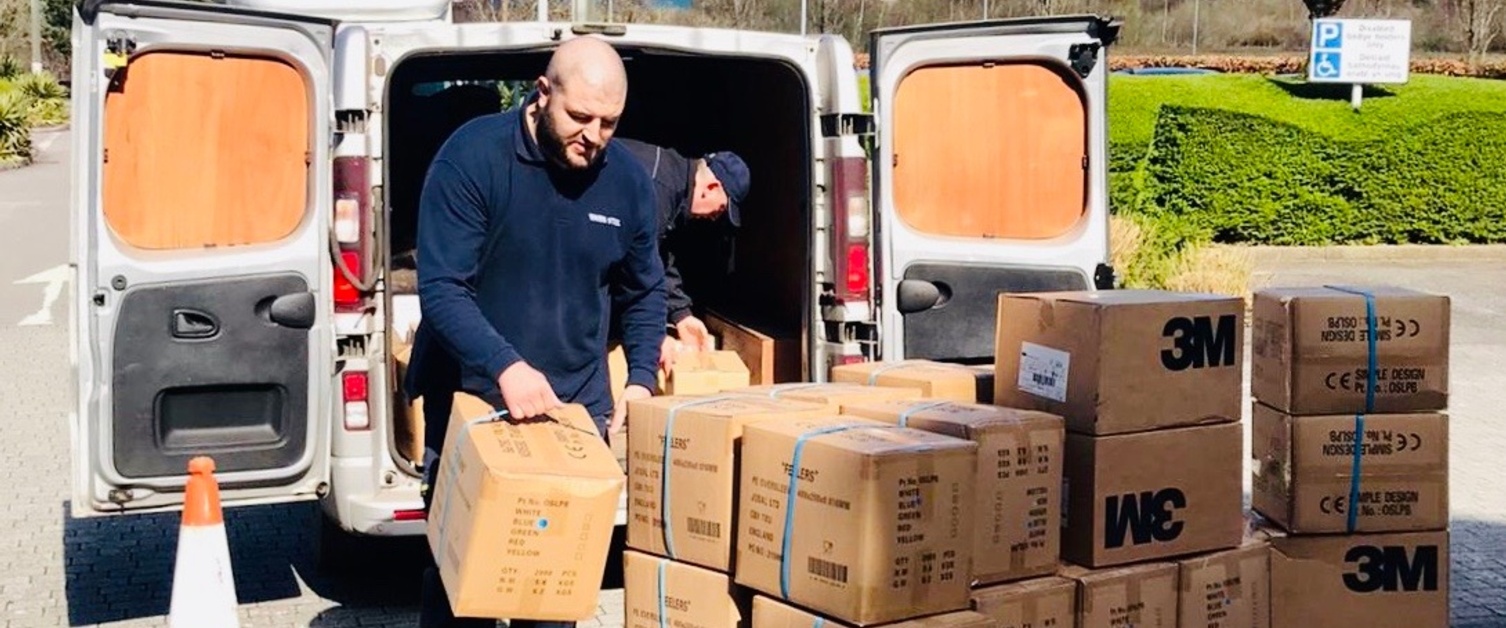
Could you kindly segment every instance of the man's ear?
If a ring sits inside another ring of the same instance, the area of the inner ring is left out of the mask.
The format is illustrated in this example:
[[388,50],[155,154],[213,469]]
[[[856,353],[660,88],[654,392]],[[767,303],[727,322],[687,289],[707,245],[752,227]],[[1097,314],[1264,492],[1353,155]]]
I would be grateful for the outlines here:
[[536,89],[538,92],[538,101],[540,106],[546,106],[548,97],[551,95],[552,87],[547,77],[541,75],[536,80]]

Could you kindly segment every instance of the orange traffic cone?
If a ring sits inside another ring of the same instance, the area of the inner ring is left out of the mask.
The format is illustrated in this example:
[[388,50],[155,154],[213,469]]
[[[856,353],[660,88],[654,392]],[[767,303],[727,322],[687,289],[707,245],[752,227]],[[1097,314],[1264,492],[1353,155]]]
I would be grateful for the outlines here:
[[189,627],[202,628],[238,627],[237,601],[217,482],[213,474],[215,467],[212,457],[194,457],[188,464],[189,476],[177,548],[169,621],[171,628]]

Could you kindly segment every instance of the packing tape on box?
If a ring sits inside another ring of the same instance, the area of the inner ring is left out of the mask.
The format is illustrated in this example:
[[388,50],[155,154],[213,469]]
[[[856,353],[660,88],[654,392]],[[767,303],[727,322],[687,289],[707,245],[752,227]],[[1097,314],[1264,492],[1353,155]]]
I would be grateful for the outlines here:
[[912,405],[900,414],[898,418],[898,426],[907,428],[910,417],[915,414],[930,409],[946,405],[952,402],[946,400],[939,401],[925,402]]
[[695,399],[674,405],[668,410],[665,426],[662,451],[660,478],[661,485],[660,506],[660,516],[663,526],[663,539],[667,556],[673,559],[678,558],[673,546],[672,520],[670,513],[670,494],[671,456],[677,416],[680,410],[691,407],[711,404],[730,399],[736,399],[736,397],[727,395],[720,395]]
[[801,468],[801,461],[805,445],[811,438],[862,428],[897,429],[898,425],[877,424],[866,419],[856,422],[835,424],[812,429],[798,436],[794,446],[788,480],[781,546],[780,567],[780,590],[782,598],[789,600],[789,588],[791,543],[798,492],[797,481]]
[[1347,514],[1346,528],[1348,533],[1354,533],[1357,527],[1358,507],[1361,479],[1365,416],[1374,412],[1375,391],[1378,381],[1377,320],[1375,296],[1369,291],[1326,284],[1325,288],[1364,297],[1366,309],[1367,366],[1364,411],[1355,414],[1355,433]]

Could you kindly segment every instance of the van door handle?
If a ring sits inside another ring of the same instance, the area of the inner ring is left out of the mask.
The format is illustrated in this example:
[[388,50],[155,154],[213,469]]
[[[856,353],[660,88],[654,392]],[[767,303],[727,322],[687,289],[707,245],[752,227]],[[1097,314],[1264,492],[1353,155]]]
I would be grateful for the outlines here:
[[173,337],[181,339],[200,339],[213,337],[219,333],[219,322],[210,314],[200,310],[178,308],[173,310],[172,331]]
[[272,300],[268,309],[268,317],[271,322],[282,326],[299,329],[308,329],[313,326],[316,316],[315,298],[313,293],[306,291],[281,295]]

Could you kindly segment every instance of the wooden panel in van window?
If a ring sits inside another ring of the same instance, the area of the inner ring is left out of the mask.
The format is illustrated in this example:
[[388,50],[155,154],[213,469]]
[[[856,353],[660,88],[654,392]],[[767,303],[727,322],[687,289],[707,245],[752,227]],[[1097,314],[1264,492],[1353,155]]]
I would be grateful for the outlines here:
[[288,236],[301,222],[307,204],[310,103],[305,82],[298,69],[279,59],[180,52],[153,52],[134,59],[113,81],[105,102],[104,117],[103,211],[109,227],[128,245],[146,249],[185,249],[267,243]]
[[894,99],[894,203],[898,216],[911,228],[937,236],[1038,239],[1058,236],[1072,227],[1085,211],[1087,182],[1083,161],[1086,154],[1086,105],[1076,88],[1063,76],[1044,66],[1028,63],[1002,63],[991,65],[955,65],[922,67],[902,78]]

